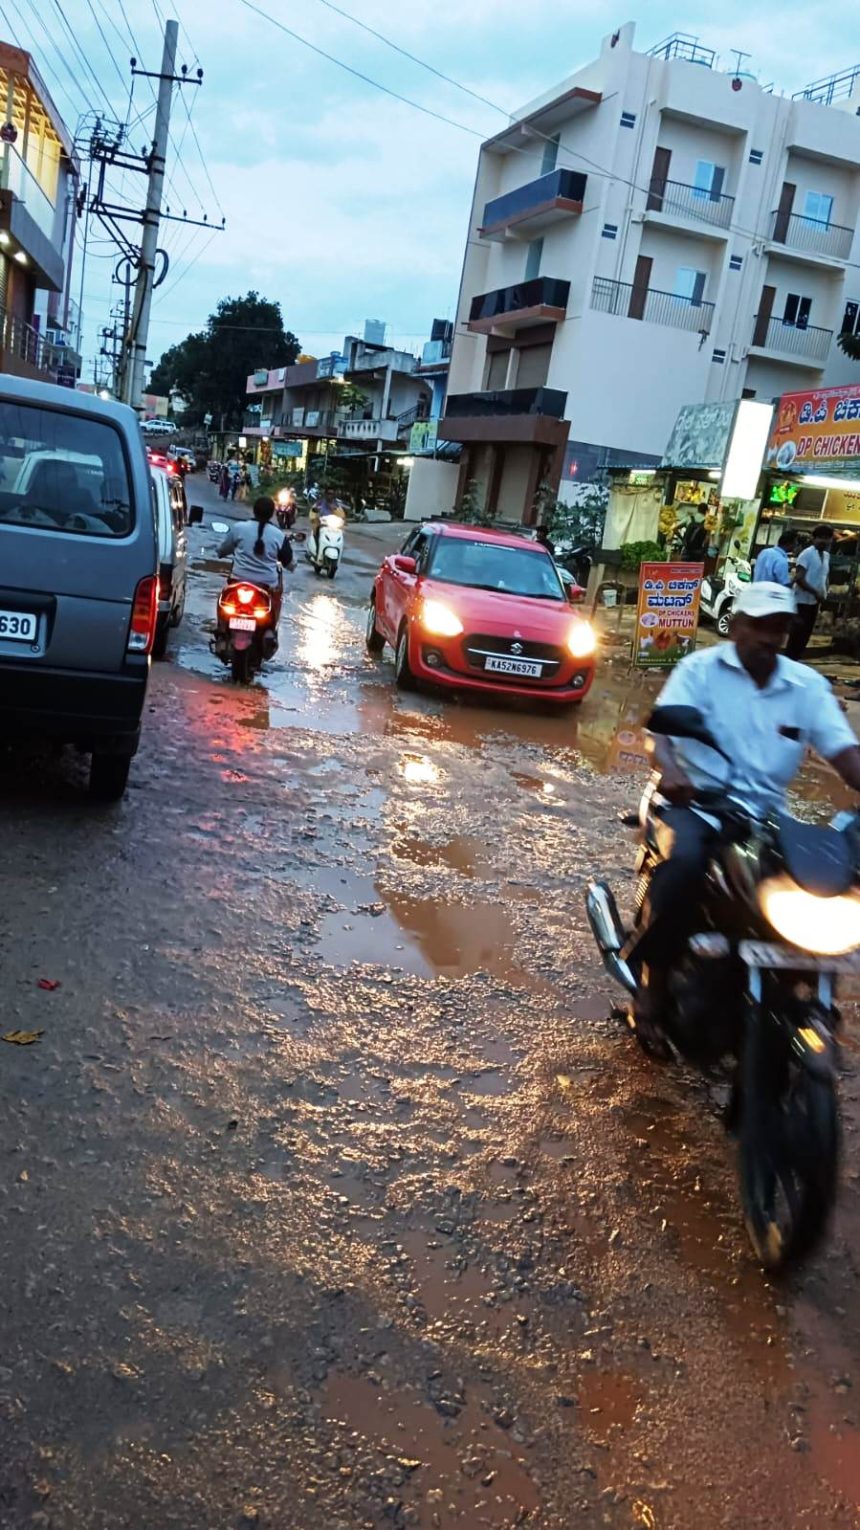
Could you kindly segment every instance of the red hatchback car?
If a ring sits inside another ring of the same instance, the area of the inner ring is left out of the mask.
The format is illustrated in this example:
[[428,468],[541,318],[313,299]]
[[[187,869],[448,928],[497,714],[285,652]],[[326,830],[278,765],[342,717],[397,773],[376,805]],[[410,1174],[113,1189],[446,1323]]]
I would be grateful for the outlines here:
[[521,535],[445,522],[426,522],[411,534],[400,553],[386,557],[373,584],[365,638],[370,653],[380,654],[387,641],[395,651],[395,679],[402,689],[422,681],[455,689],[544,699],[564,705],[581,702],[592,684],[597,644],[591,624],[572,608],[553,559],[541,545]]

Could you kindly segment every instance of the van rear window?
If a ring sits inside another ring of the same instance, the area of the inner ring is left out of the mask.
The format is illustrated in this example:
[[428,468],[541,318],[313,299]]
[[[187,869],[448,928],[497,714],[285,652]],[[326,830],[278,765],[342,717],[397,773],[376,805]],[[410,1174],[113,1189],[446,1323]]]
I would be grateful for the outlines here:
[[128,535],[134,524],[132,497],[122,439],[118,431],[102,421],[22,403],[0,400],[0,525],[5,523],[41,530],[97,537],[122,537]]

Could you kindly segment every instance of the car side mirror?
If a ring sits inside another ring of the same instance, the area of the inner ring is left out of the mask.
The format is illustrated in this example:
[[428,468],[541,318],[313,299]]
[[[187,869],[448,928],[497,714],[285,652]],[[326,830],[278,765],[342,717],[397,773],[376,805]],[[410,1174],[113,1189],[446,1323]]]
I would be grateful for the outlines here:
[[655,708],[646,723],[647,730],[659,736],[674,737],[698,742],[712,749],[726,759],[730,758],[719,744],[705,723],[702,715],[697,708],[685,705],[669,705]]
[[204,513],[203,507],[198,505],[194,505],[190,507],[188,515],[188,525],[197,525],[202,524]]
[[585,599],[587,591],[583,588],[574,582],[566,586],[566,592],[569,603],[576,605],[582,603]]
[[417,574],[417,563],[415,559],[409,556],[399,554],[393,556],[392,565],[394,569],[402,573],[412,575]]

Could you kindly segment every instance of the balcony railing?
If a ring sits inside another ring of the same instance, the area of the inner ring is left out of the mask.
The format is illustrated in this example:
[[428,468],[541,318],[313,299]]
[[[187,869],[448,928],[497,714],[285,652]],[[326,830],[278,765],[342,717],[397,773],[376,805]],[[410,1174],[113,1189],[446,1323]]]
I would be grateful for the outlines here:
[[709,69],[715,68],[717,55],[715,51],[700,45],[698,37],[687,34],[675,32],[648,51],[651,57],[668,60],[677,59],[704,66]]
[[476,296],[471,303],[469,322],[474,323],[496,319],[502,321],[508,316],[535,308],[548,307],[566,311],[570,288],[569,282],[549,277],[539,277],[528,281]]
[[779,209],[772,214],[772,241],[802,252],[824,255],[837,259],[845,259],[850,252],[855,232],[851,228],[795,214],[789,214]]
[[734,204],[733,197],[660,177],[651,176],[646,210],[706,223],[723,229],[731,223]]
[[[17,358],[37,370],[53,376],[64,361],[64,351],[51,344],[32,326],[0,307],[0,354]],[[75,359],[70,356],[70,364]]]
[[528,218],[560,201],[582,204],[586,192],[587,178],[585,174],[567,169],[557,169],[487,203],[484,210],[483,225],[485,229]]
[[715,305],[710,302],[697,302],[691,298],[595,276],[592,292],[591,308],[600,312],[705,334],[710,333]]
[[472,417],[501,416],[543,415],[558,419],[563,418],[567,402],[567,392],[541,387],[527,389],[497,390],[449,395],[446,408],[446,416],[452,420]]
[[397,419],[379,417],[374,419],[345,419],[338,425],[337,434],[342,440],[376,440],[396,442],[399,432],[399,424]]
[[790,355],[816,362],[825,362],[833,336],[832,330],[807,325],[790,324],[779,318],[771,318],[765,326],[756,315],[752,343],[755,347]]
[[0,188],[9,191],[19,199],[45,236],[53,242],[55,215],[55,208],[15,148],[7,143],[4,148],[0,165]]

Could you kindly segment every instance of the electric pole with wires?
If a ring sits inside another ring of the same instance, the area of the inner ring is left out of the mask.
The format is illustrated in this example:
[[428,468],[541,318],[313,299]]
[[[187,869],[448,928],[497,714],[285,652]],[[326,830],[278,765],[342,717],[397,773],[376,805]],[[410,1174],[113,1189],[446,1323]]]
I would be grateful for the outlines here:
[[148,187],[133,310],[126,342],[123,401],[140,411],[142,404],[146,352],[156,270],[156,258],[169,133],[178,37],[178,22],[167,20],[159,82],[154,138],[149,165]]

